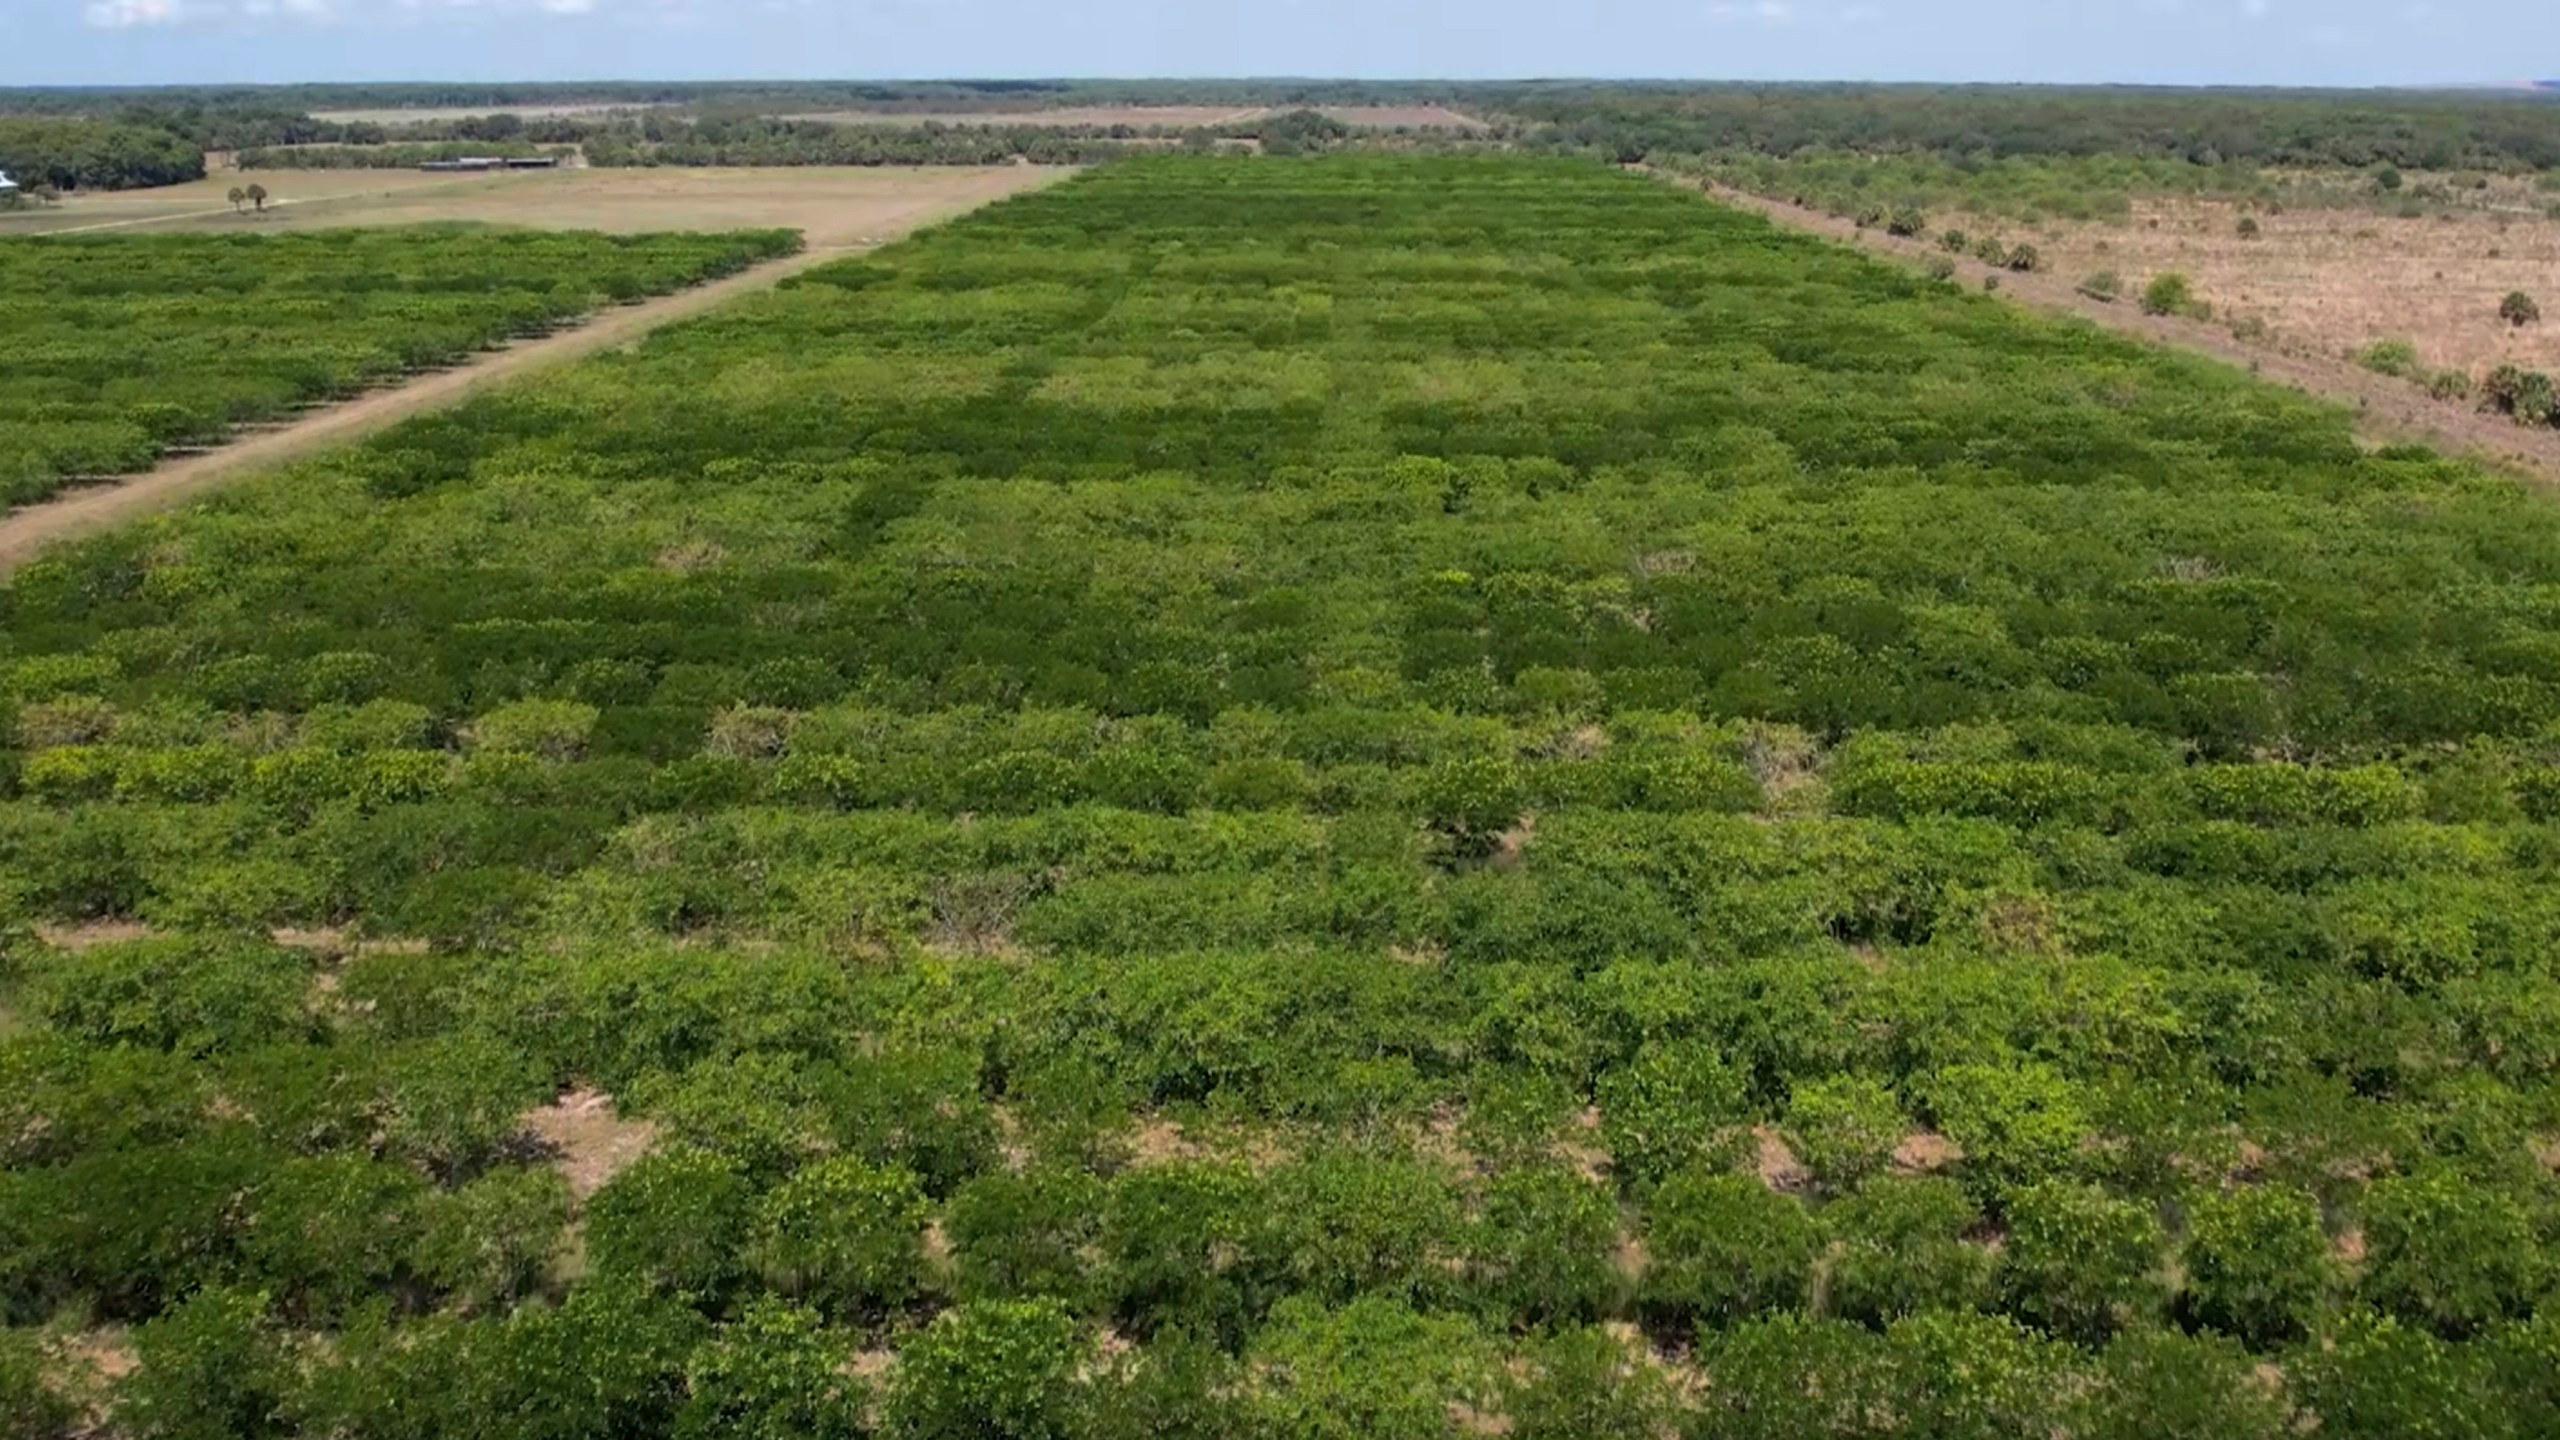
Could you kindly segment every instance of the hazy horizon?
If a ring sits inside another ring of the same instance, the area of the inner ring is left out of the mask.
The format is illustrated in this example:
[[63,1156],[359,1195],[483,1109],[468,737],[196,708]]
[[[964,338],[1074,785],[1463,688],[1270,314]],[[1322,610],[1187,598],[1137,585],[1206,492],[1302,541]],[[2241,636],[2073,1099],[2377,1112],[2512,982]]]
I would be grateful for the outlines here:
[[2062,7],[2030,0],[1703,0],[1594,0],[1568,15],[1507,0],[1275,0],[1238,12],[1164,0],[1127,0],[1072,9],[1013,0],[768,0],[727,8],[697,0],[0,0],[0,86],[446,82],[804,80],[1256,78],[1503,80],[1515,78],[2445,88],[2517,83],[2560,74],[2560,6],[2539,12],[2472,0],[2098,0]]

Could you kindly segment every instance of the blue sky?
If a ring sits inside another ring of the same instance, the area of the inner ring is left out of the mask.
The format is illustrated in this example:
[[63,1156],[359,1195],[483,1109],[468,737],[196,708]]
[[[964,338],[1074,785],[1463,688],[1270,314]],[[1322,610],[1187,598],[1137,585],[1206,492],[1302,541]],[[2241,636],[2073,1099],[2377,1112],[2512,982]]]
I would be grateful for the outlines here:
[[2365,85],[2489,81],[2560,74],[2560,5],[2509,0],[1546,0],[656,0],[0,0],[0,85],[293,81],[297,80],[1252,75],[1491,78],[1537,75]]

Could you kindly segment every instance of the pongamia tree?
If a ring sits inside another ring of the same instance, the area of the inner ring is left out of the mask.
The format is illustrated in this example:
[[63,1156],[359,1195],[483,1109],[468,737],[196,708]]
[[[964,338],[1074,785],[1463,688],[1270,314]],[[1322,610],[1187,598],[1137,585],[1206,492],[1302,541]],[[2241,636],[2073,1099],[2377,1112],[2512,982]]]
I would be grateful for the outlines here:
[[235,214],[244,207],[247,201],[246,191],[242,187],[234,186],[229,189],[226,199],[234,206]]
[[261,184],[253,183],[245,187],[244,195],[261,214],[269,197],[268,191]]
[[2188,1232],[2184,1255],[2186,1289],[2180,1307],[2191,1322],[2229,1333],[2257,1350],[2272,1349],[2308,1334],[2334,1282],[2329,1242],[2322,1229],[2317,1199],[2299,1188],[2270,1184],[2196,1195],[2188,1204]]

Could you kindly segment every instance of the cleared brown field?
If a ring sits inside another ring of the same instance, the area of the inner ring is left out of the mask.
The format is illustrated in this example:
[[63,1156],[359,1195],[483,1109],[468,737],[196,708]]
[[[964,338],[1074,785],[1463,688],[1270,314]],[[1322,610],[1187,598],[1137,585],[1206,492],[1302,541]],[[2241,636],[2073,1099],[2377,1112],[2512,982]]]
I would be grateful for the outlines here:
[[1125,106],[1117,107],[1078,107],[1017,111],[912,113],[845,109],[791,114],[778,118],[839,124],[919,126],[930,123],[958,126],[1043,127],[1068,128],[1126,126],[1141,128],[1191,128],[1252,120],[1270,112],[1265,107],[1172,106]]
[[[1037,110],[915,113],[844,109],[787,115],[779,118],[852,125],[918,125],[933,123],[957,126],[1040,127],[1113,127],[1184,129],[1244,123],[1296,107],[1134,106],[1088,106]],[[1364,128],[1481,129],[1481,123],[1441,106],[1324,106],[1312,108],[1347,125]]]
[[[51,207],[0,213],[0,235],[71,233],[200,222],[194,228],[213,228],[216,224],[271,225],[337,214],[419,191],[447,192],[514,177],[459,177],[410,171],[347,171],[269,172],[219,171],[200,182],[143,190],[76,194]],[[254,182],[269,190],[271,211],[265,216],[234,216],[226,192]]]
[[617,102],[536,106],[431,107],[311,111],[313,119],[337,123],[363,123],[395,125],[449,121],[506,114],[526,119],[559,118],[658,108],[650,103]]
[[[789,228],[801,230],[816,249],[847,245],[972,207],[995,194],[1041,182],[1059,173],[1030,167],[964,168],[807,168],[772,169],[586,169],[457,177],[402,171],[288,171],[227,174],[186,186],[71,202],[45,215],[54,234],[95,226],[197,231],[262,230],[461,221],[546,228],[629,232]],[[224,194],[250,178],[266,186],[272,196],[266,214],[232,214]],[[4,222],[20,217],[0,217],[0,234],[17,233]]]
[[2537,215],[2464,211],[2451,218],[2406,219],[2331,209],[2256,214],[2257,239],[2239,235],[2240,209],[2222,202],[2137,203],[2131,224],[2056,226],[2036,240],[2053,272],[2074,282],[2102,269],[2116,272],[2128,296],[2161,271],[2183,272],[2221,319],[2261,321],[2278,347],[2332,355],[2349,355],[2382,340],[2409,340],[2430,369],[2461,369],[2476,377],[2503,362],[2548,371],[2560,368],[2560,322],[2515,328],[2497,319],[2497,304],[2510,291],[2523,290],[2560,318],[2560,223]]
[[1481,122],[1442,106],[1320,106],[1320,113],[1348,125],[1365,128],[1397,129],[1402,128],[1436,128],[1456,130],[1472,130],[1482,128]]

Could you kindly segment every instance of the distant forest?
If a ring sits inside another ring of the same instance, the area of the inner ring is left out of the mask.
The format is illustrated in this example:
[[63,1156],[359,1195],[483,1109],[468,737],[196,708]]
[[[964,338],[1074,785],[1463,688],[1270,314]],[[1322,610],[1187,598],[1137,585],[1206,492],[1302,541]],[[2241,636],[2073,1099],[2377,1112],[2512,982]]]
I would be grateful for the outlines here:
[[[1682,155],[1882,154],[1936,156],[1969,164],[2019,157],[2128,156],[2214,166],[2327,166],[2520,171],[2560,168],[2560,94],[2548,91],[2317,91],[2115,88],[1529,82],[1054,81],[408,84],[0,90],[0,163],[46,176],[61,189],[161,184],[190,176],[202,151],[244,151],[266,164],[343,163],[289,157],[280,146],[463,143],[584,146],[594,163],[711,165],[988,163],[1018,157],[1049,163],[1091,163],[1123,154],[1133,127],[954,126],[929,132],[781,119],[831,110],[962,117],[1093,106],[1212,105],[1248,110],[1360,104],[1447,105],[1489,123],[1465,143],[1633,160]],[[431,118],[399,125],[315,118],[314,111],[569,106],[625,106],[619,113]],[[1381,138],[1270,133],[1268,118],[1170,137],[1260,139],[1270,150]]]

